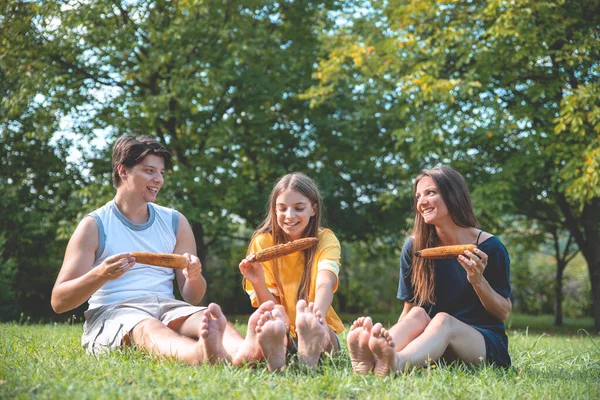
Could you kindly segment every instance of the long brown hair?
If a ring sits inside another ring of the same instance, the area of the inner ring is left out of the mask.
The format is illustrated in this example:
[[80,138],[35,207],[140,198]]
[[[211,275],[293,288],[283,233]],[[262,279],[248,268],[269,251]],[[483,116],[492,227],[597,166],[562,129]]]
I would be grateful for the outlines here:
[[[463,177],[455,170],[449,167],[442,166],[423,170],[416,178],[413,189],[415,195],[419,181],[425,177],[430,177],[435,183],[453,221],[459,227],[480,227],[474,214],[469,191]],[[413,285],[416,303],[421,307],[424,303],[435,304],[435,287],[434,260],[417,257],[413,257],[411,280]],[[434,225],[426,224],[422,216],[417,209],[417,200],[414,196],[415,219],[412,234],[414,238],[413,245],[413,253],[422,249],[441,245]]]
[[[303,173],[295,172],[286,175],[279,179],[272,190],[267,207],[266,217],[262,224],[255,232],[253,236],[253,241],[258,234],[269,233],[273,236],[274,244],[285,243],[289,241],[286,234],[279,226],[277,222],[276,209],[276,201],[280,194],[288,189],[296,191],[308,199],[313,207],[316,205],[315,215],[311,217],[301,237],[318,237],[318,232],[321,225],[322,205],[322,198],[315,181]],[[316,246],[304,251],[305,260],[303,273],[297,296],[297,300],[304,299],[308,301],[309,292],[311,286],[312,268],[313,261],[316,252]],[[280,260],[276,258],[275,265],[278,269]]]

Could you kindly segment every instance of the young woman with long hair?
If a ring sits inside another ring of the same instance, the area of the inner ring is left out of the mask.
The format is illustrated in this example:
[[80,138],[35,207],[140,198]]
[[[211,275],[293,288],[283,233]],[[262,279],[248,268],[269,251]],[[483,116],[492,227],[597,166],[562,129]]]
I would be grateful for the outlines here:
[[[258,340],[270,370],[277,370],[284,366],[287,351],[297,351],[300,362],[314,369],[323,351],[334,352],[339,351],[339,341],[336,334],[344,330],[343,324],[331,306],[334,293],[337,289],[341,250],[339,242],[331,230],[321,228],[322,200],[316,183],[303,173],[292,173],[282,177],[275,185],[270,196],[265,220],[255,233],[250,244],[247,257],[239,263],[239,268],[244,277],[244,288],[249,295],[253,306],[257,307],[269,301],[275,302],[275,310],[263,312],[256,329]],[[255,253],[267,247],[307,237],[319,238],[318,244],[310,249],[288,255],[274,260],[261,263],[255,261]]]
[[[353,368],[356,373],[365,374],[371,371],[378,375],[402,372],[408,367],[422,366],[441,359],[447,362],[456,360],[471,364],[486,363],[504,367],[510,365],[508,342],[503,322],[511,311],[509,275],[510,262],[507,250],[498,238],[480,229],[472,208],[469,191],[463,177],[456,171],[448,167],[438,167],[423,171],[416,178],[414,188],[415,221],[411,237],[404,243],[400,263],[400,277],[398,298],[404,301],[404,308],[397,323],[387,331],[380,323],[374,325],[370,317],[361,317],[354,322],[348,335],[348,345]],[[426,248],[459,244],[474,244],[478,247],[472,252],[466,251],[455,259],[433,260],[412,256],[418,251]]]

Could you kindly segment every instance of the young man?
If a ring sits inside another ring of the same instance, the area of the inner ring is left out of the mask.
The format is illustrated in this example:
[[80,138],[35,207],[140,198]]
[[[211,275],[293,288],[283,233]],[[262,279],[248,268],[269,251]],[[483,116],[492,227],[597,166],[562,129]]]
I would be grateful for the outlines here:
[[[237,364],[261,358],[262,353],[256,339],[255,328],[261,314],[272,309],[274,304],[268,304],[250,317],[246,340],[228,324],[219,306],[213,303],[206,307],[196,307],[206,293],[206,282],[202,275],[202,266],[196,254],[196,244],[190,224],[182,214],[174,210],[153,204],[164,182],[164,170],[171,167],[171,155],[161,144],[149,137],[123,136],[115,143],[112,158],[113,185],[117,188],[115,198],[102,207],[87,215],[80,223],[69,241],[64,260],[52,293],[52,307],[58,313],[68,312],[89,300],[89,308],[86,312],[82,344],[89,353],[95,354],[133,343],[152,354],[176,358],[191,365],[232,359]],[[132,251],[183,254],[188,260],[188,266],[182,271],[136,263]],[[173,281],[175,277],[185,302],[176,300],[173,294]]]

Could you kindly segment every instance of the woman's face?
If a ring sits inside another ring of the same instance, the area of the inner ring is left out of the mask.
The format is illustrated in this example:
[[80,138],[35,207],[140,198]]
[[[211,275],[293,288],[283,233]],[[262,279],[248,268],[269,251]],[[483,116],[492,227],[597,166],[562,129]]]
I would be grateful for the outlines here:
[[287,189],[277,196],[275,208],[277,223],[280,228],[286,233],[290,240],[295,240],[301,238],[309,222],[311,217],[315,215],[316,211],[316,203],[314,206],[309,199],[293,189]]
[[449,212],[436,184],[432,178],[428,176],[425,176],[417,183],[415,195],[417,212],[421,214],[426,224],[430,224],[437,225],[450,218]]

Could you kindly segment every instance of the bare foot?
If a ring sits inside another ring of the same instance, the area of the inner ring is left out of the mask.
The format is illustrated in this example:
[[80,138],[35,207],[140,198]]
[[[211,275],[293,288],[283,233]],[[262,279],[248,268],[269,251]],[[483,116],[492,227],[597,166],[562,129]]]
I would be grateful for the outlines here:
[[353,371],[358,374],[368,374],[373,368],[375,364],[375,357],[369,347],[369,340],[371,336],[371,331],[373,327],[373,323],[371,317],[361,317],[353,322],[347,337],[347,343]]
[[388,331],[382,327],[381,323],[376,323],[371,330],[371,336],[369,340],[369,348],[375,357],[376,361],[373,370],[375,376],[386,376],[393,372],[396,372],[395,364],[397,356],[395,350],[395,345]]
[[281,369],[285,364],[286,347],[285,344],[286,327],[281,313],[276,307],[273,311],[267,311],[262,314],[257,322],[256,331],[257,339],[267,364],[269,371],[276,371]]
[[298,336],[298,353],[300,362],[314,369],[317,365],[321,354],[324,350],[329,342],[329,334],[328,327],[326,326],[319,310],[315,310],[312,301],[307,307],[305,299],[297,302],[296,311],[296,329]]
[[259,360],[263,358],[263,354],[257,339],[256,329],[258,321],[263,313],[272,311],[274,308],[274,301],[267,301],[259,306],[258,308],[249,318],[247,331],[245,339],[242,345],[238,350],[233,361],[233,365],[239,366]]
[[223,345],[223,338],[226,325],[226,319],[222,312],[220,307],[216,303],[211,303],[205,311],[204,311],[200,326],[199,340],[197,346],[197,353],[202,354],[205,360],[212,364],[225,360],[228,361],[229,357]]

